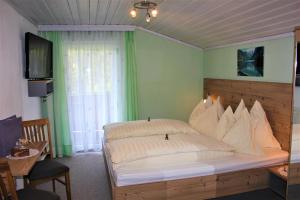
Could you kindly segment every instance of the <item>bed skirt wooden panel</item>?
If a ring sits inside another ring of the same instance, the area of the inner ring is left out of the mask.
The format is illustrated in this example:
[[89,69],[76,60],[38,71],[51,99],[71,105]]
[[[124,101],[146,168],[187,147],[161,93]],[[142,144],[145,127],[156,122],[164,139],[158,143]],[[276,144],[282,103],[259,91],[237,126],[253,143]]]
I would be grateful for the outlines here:
[[185,200],[192,200],[207,199],[224,196],[261,189],[267,188],[269,179],[269,171],[265,168],[253,169],[234,172],[205,176],[159,182],[117,187],[114,181],[112,168],[110,159],[107,153],[107,150],[104,144],[103,151],[108,177],[110,181],[112,196],[112,200]]
[[115,200],[137,200],[144,199],[155,200],[159,199],[166,200],[164,199],[177,200],[193,200],[206,199],[218,197],[261,189],[268,187],[268,170],[256,169],[255,170],[243,171],[238,172],[215,175],[206,176],[160,182],[120,187],[115,187],[114,191]]
[[300,184],[300,163],[290,163],[289,166],[288,181],[288,185],[299,184]]

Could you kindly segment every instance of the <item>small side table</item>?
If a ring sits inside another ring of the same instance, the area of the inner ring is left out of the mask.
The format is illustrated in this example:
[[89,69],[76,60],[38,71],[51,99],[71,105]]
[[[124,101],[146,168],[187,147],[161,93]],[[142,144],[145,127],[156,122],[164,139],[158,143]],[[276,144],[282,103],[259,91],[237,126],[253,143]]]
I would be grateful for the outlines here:
[[272,191],[273,191],[279,195],[284,198],[286,197],[287,183],[287,175],[288,165],[285,164],[285,165],[278,166],[269,168],[270,175],[269,184],[270,187]]

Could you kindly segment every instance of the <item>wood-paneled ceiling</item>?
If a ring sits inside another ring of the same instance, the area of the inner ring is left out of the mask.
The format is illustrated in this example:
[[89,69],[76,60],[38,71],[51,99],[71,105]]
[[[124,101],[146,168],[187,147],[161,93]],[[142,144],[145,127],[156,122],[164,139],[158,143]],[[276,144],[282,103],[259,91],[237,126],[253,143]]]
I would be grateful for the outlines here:
[[145,13],[138,12],[138,17],[135,19],[130,18],[128,13],[132,6],[134,0],[7,0],[17,11],[37,25],[131,25],[141,27],[176,39],[190,44],[204,48],[223,45],[250,40],[258,38],[292,32],[295,26],[300,26],[300,0],[155,0],[160,2],[159,7],[159,15],[149,23],[145,22]]

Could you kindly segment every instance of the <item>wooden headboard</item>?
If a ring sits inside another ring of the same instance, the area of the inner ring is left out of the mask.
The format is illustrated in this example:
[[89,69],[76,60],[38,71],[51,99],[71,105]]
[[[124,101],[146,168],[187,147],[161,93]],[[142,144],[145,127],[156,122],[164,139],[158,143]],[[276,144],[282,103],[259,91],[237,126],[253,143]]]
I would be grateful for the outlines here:
[[249,111],[256,99],[262,104],[262,105],[265,110],[266,114],[271,126],[275,136],[280,143],[283,149],[290,152],[291,118],[292,120],[292,93],[293,89],[292,84],[284,83],[259,82],[253,81],[228,80],[220,79],[210,79],[206,78],[204,81],[204,92],[203,94],[205,98],[208,94],[215,98],[220,95],[223,106],[224,106],[225,110],[228,105],[231,105],[233,110],[235,110],[239,103],[241,99],[243,99]]

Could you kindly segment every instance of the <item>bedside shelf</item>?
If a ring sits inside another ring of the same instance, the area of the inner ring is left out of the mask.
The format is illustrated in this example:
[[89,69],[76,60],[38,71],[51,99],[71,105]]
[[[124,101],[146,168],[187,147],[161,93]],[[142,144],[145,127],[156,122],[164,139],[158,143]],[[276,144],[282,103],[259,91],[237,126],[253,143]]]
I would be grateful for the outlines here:
[[287,175],[288,173],[283,170],[286,168],[286,170],[288,165],[280,165],[282,166],[278,166],[269,168],[270,175],[269,184],[271,190],[279,195],[284,198],[286,197],[287,181]]
[[281,165],[283,166],[278,166],[270,168],[269,167],[269,171],[273,174],[286,181],[287,181],[287,176],[288,172],[286,172],[288,171],[284,172],[284,168],[288,169],[288,165]]

